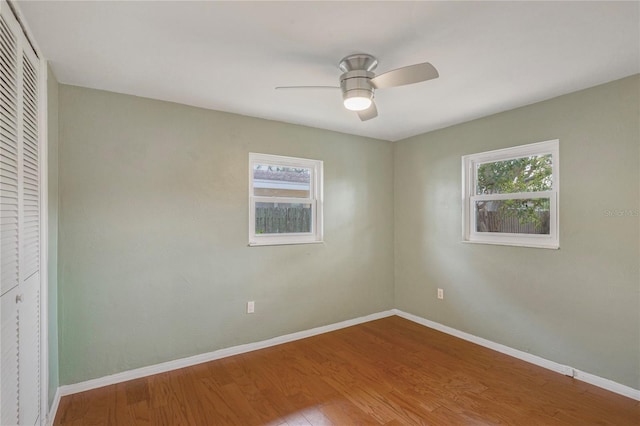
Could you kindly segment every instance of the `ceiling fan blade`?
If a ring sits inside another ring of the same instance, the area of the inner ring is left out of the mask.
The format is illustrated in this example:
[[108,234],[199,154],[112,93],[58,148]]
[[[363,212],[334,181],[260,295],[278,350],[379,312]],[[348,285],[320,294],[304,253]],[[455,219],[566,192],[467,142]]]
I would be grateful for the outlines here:
[[274,88],[277,90],[288,89],[340,89],[340,87],[336,86],[279,86]]
[[376,106],[374,102],[373,101],[371,105],[368,109],[361,111],[356,112],[361,120],[362,121],[366,121],[374,118],[378,116],[378,114]]
[[377,89],[406,85],[420,82],[436,78],[439,76],[438,71],[430,63],[426,62],[424,63],[416,64],[400,68],[384,73],[373,78],[370,83]]

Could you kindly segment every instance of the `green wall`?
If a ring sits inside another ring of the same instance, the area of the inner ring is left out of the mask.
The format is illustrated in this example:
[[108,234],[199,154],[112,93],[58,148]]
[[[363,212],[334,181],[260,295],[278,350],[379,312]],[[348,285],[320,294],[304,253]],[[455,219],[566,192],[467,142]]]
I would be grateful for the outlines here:
[[48,169],[48,291],[48,337],[49,343],[48,347],[49,379],[48,389],[49,405],[50,407],[59,384],[58,369],[59,362],[58,353],[58,275],[58,160],[58,82],[49,66],[47,84],[47,93],[48,159],[47,165]]
[[[118,372],[316,327],[390,309],[393,305],[393,148],[390,142],[195,108],[171,103],[70,86],[59,85],[60,150],[59,155],[60,209],[59,271],[60,384],[70,384]],[[248,247],[248,152],[275,154],[324,160],[324,244]],[[248,300],[256,300],[256,314],[244,314]]]
[[[394,143],[72,86],[59,85],[60,172],[59,304],[60,384],[69,384],[135,368],[341,321],[394,307],[469,333],[640,389],[640,223],[637,213],[640,208],[640,76],[636,76]],[[461,155],[552,139],[560,139],[560,250],[469,244],[461,243]],[[247,164],[249,151],[319,159],[325,162],[325,244],[247,248]],[[244,314],[247,300],[256,300],[256,314]],[[443,302],[435,299],[438,286],[446,291]]]
[[[411,138],[394,144],[395,246],[395,306],[402,310],[505,345],[640,389],[640,223],[638,215],[640,208],[640,79],[638,75],[539,103]],[[461,204],[461,155],[552,139],[560,140],[560,250],[469,244],[462,243]],[[439,301],[436,297],[436,288],[444,288],[445,300]]]

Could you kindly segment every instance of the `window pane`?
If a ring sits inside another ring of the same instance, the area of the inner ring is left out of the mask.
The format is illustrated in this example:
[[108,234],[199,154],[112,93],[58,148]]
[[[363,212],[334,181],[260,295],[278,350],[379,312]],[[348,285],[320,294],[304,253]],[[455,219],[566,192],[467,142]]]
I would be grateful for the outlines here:
[[476,195],[526,192],[545,191],[552,190],[552,154],[524,157],[509,160],[479,164],[476,170]]
[[525,234],[550,234],[550,198],[538,198],[536,199],[522,199],[479,201],[475,201],[476,227],[476,232],[514,233]]
[[255,164],[253,171],[253,195],[260,196],[286,197],[307,198],[311,198],[310,188],[311,168],[298,168],[264,164]]
[[255,220],[255,234],[309,233],[312,231],[312,207],[310,203],[266,203],[261,202],[256,203]]

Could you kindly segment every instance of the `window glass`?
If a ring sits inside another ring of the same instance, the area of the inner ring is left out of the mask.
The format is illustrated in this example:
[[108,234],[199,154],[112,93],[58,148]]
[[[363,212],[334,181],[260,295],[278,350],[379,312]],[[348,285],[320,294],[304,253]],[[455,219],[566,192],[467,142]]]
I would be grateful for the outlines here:
[[550,232],[550,198],[538,198],[536,199],[518,199],[475,201],[476,227],[476,232],[488,232],[522,234],[544,234],[548,235]]
[[312,230],[312,207],[311,203],[275,203],[257,202],[255,209],[255,234],[262,234],[302,233],[310,233]]
[[547,191],[552,189],[552,154],[540,155],[523,157],[502,161],[489,162],[478,164],[476,170],[476,195],[487,194],[513,193],[524,192]]
[[307,168],[290,167],[267,164],[255,164],[253,167],[253,194],[257,196],[287,197],[304,198],[310,198],[311,186],[311,169]]

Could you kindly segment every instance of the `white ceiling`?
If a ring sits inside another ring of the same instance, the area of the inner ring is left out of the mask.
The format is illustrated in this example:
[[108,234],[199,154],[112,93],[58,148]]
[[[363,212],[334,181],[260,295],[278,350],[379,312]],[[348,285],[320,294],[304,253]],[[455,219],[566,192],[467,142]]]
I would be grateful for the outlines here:
[[[600,84],[640,72],[640,2],[628,2],[219,2],[151,1],[129,2],[29,2],[18,2],[30,30],[61,83],[95,88],[389,140],[396,140]],[[379,117],[365,123],[343,108],[339,90],[275,91],[275,85],[338,85],[338,61],[346,55],[361,52],[375,55],[379,60],[378,73],[419,62],[431,62],[439,71],[441,78],[413,85],[376,91]]]

